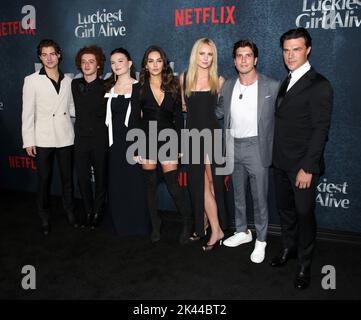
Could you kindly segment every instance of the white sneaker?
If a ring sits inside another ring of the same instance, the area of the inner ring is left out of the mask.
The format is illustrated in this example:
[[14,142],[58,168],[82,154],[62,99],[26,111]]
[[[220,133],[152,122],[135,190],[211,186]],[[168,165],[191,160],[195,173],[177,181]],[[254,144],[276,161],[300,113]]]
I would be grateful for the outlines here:
[[228,247],[236,247],[242,244],[247,243],[252,241],[252,234],[250,230],[248,228],[247,232],[237,232],[232,236],[226,239],[222,244]]
[[267,244],[265,241],[261,242],[261,241],[256,240],[255,245],[255,247],[250,257],[251,261],[255,263],[262,263],[265,257],[265,248]]

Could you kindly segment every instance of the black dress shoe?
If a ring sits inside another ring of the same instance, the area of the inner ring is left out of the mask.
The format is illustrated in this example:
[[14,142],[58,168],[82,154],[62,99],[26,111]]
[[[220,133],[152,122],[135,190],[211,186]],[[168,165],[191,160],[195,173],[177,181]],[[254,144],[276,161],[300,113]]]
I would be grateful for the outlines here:
[[44,236],[47,236],[50,232],[50,225],[48,224],[43,224],[41,228],[41,231]]
[[76,228],[78,227],[78,224],[76,220],[75,216],[73,212],[68,212],[67,215],[68,223],[72,226]]
[[302,267],[298,269],[298,271],[295,278],[294,283],[295,288],[300,289],[305,289],[308,287],[309,287],[311,277],[310,274],[310,268]]
[[274,257],[270,262],[270,265],[273,267],[281,267],[285,265],[288,261],[288,260],[297,258],[297,254],[295,250],[291,250],[287,248],[285,249],[283,249],[279,256]]

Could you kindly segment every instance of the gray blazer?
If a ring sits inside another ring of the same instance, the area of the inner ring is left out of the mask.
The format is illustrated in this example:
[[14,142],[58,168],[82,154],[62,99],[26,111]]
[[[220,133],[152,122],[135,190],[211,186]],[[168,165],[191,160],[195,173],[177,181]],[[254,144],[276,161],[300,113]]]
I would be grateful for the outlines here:
[[[275,102],[281,82],[258,73],[258,104],[257,108],[258,130],[258,140],[260,148],[260,154],[263,167],[269,167],[272,162],[272,149],[273,145],[274,123]],[[224,129],[231,129],[230,128],[230,112],[233,89],[238,77],[236,78],[230,79],[225,82],[221,90],[218,102],[215,111],[218,119],[224,119]],[[229,135],[226,135],[224,130],[223,135],[223,152],[225,155],[227,146],[229,146]]]

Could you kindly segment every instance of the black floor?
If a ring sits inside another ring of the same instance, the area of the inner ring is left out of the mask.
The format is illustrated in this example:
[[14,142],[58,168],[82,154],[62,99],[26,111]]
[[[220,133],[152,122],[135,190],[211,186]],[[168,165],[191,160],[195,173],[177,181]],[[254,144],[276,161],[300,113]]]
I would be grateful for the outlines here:
[[[74,229],[68,226],[62,212],[59,198],[53,198],[52,231],[46,238],[39,231],[38,218],[35,212],[35,194],[15,192],[1,190],[0,199],[1,238],[0,243],[0,299],[72,299],[161,300],[185,299],[220,300],[267,299],[361,299],[361,243],[347,243],[331,241],[318,241],[312,272],[312,282],[310,288],[300,292],[294,288],[292,282],[297,262],[293,261],[283,268],[275,269],[270,267],[267,262],[272,256],[278,253],[280,240],[277,236],[269,236],[265,262],[259,265],[250,262],[249,257],[253,249],[253,243],[234,248],[221,247],[212,252],[205,253],[201,251],[201,242],[183,246],[177,245],[177,237],[180,227],[174,213],[163,214],[164,219],[163,236],[161,242],[155,245],[151,244],[148,237],[120,237],[113,234],[104,226],[96,230],[82,229]],[[336,270],[336,290],[324,290],[321,285],[322,277],[321,268],[326,265],[334,266]],[[23,276],[22,269],[26,265],[33,265],[36,270],[36,290],[24,290],[21,285]]]

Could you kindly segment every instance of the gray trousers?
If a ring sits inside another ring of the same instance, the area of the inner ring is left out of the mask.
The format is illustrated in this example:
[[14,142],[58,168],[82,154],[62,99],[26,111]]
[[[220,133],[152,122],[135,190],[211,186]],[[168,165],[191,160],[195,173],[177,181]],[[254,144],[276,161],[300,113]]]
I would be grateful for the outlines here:
[[268,224],[268,203],[267,199],[268,195],[269,175],[269,168],[262,166],[259,149],[258,137],[250,137],[248,138],[234,139],[234,169],[232,177],[234,191],[235,211],[235,226],[237,232],[247,232],[246,200],[247,184],[249,179],[251,192],[253,201],[254,217],[254,222],[257,235],[257,240],[262,241],[266,241]]

